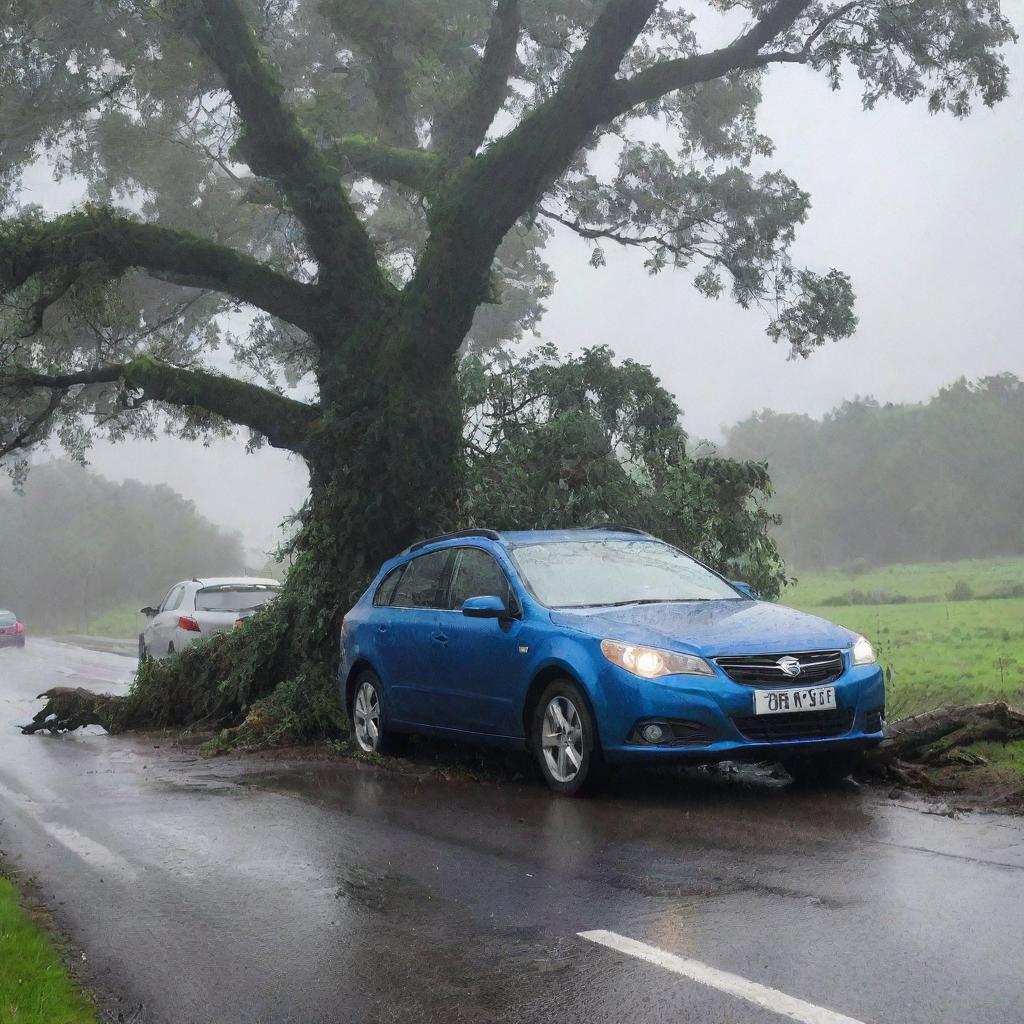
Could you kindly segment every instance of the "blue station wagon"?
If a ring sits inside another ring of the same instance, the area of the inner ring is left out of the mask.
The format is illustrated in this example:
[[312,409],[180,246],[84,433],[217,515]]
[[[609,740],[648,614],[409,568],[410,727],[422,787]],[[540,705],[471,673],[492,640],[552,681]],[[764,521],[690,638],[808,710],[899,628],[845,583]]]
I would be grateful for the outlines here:
[[676,548],[636,529],[605,527],[596,529],[508,532],[469,530],[416,544],[386,563],[342,623],[339,687],[358,744],[364,751],[385,751],[410,732],[532,750],[549,787],[566,795],[580,792],[610,764],[629,762],[781,761],[795,778],[835,779],[849,772],[857,753],[881,741],[884,715],[883,675],[867,639],[820,618],[755,598],[743,584],[733,583]]

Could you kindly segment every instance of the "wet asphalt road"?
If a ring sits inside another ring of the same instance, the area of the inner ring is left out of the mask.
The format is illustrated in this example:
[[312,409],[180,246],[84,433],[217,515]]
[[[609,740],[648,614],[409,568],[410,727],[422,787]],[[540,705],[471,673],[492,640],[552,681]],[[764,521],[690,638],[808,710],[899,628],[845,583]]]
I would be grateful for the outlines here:
[[800,793],[780,784],[626,779],[597,801],[560,801],[535,783],[494,784],[419,778],[359,765],[206,760],[136,739],[89,735],[21,737],[13,724],[32,714],[34,693],[55,682],[116,690],[126,683],[134,663],[126,658],[36,640],[24,652],[0,650],[0,848],[17,867],[33,875],[74,943],[86,951],[84,980],[119,997],[124,1019],[142,1022],[237,1022],[542,1021],[767,1024],[784,1019],[773,1012],[576,937],[581,930],[606,929],[697,960],[870,1024],[1020,1024],[1024,1016],[1024,822],[975,814],[950,821],[868,791]]

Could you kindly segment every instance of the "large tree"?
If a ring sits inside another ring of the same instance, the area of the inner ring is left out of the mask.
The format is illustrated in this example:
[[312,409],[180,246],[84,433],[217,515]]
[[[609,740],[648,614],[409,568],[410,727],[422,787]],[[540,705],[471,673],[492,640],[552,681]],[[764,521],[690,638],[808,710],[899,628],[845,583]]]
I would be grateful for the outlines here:
[[[275,685],[290,713],[305,715],[328,679],[338,614],[371,569],[405,543],[457,519],[463,468],[456,357],[475,330],[484,346],[533,326],[550,279],[538,254],[551,223],[562,224],[593,242],[642,247],[650,268],[688,267],[699,290],[767,309],[768,335],[800,355],[855,328],[850,282],[842,272],[794,266],[788,250],[810,200],[789,176],[763,167],[773,148],[755,123],[762,76],[774,65],[800,64],[829,76],[858,75],[867,107],[888,96],[964,116],[976,97],[991,105],[1006,95],[1007,71],[999,50],[1014,34],[993,0],[712,0],[730,43],[704,49],[691,10],[656,0],[12,0],[0,31],[0,79],[3,83],[0,187],[15,198],[22,171],[46,148],[57,171],[84,177],[91,202],[61,217],[22,207],[0,224],[0,291],[6,296],[0,357],[0,441],[19,472],[18,452],[56,433],[75,455],[85,452],[92,431],[152,432],[156,408],[189,435],[235,425],[306,460],[311,485],[285,598],[241,665],[231,642],[194,661],[179,708],[164,717],[195,715],[195,681],[218,682],[218,710],[243,707]],[[203,355],[226,336],[245,375],[217,373]],[[313,400],[288,397],[280,385],[304,379]],[[660,123],[665,145],[650,143],[649,122]]]

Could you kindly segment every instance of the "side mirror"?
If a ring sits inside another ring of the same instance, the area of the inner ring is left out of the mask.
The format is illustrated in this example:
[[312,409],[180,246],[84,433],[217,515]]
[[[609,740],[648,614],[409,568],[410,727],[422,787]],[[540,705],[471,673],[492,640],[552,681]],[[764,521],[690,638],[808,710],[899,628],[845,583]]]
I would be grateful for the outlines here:
[[758,600],[758,596],[750,584],[742,581],[730,580],[731,585],[737,589],[747,597],[754,600]]
[[158,609],[149,606],[141,608],[139,613],[151,618],[158,614]]
[[510,614],[503,600],[497,596],[489,595],[469,598],[463,604],[462,611],[465,616],[475,618],[509,618]]

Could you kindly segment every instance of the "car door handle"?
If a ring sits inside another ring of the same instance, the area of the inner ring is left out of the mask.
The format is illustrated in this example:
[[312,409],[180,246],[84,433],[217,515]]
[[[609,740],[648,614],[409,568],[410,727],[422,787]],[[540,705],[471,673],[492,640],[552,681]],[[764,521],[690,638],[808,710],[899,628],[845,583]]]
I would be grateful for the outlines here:
[[447,645],[448,641],[448,637],[442,633],[436,633],[432,635],[432,639],[437,643],[443,645]]

